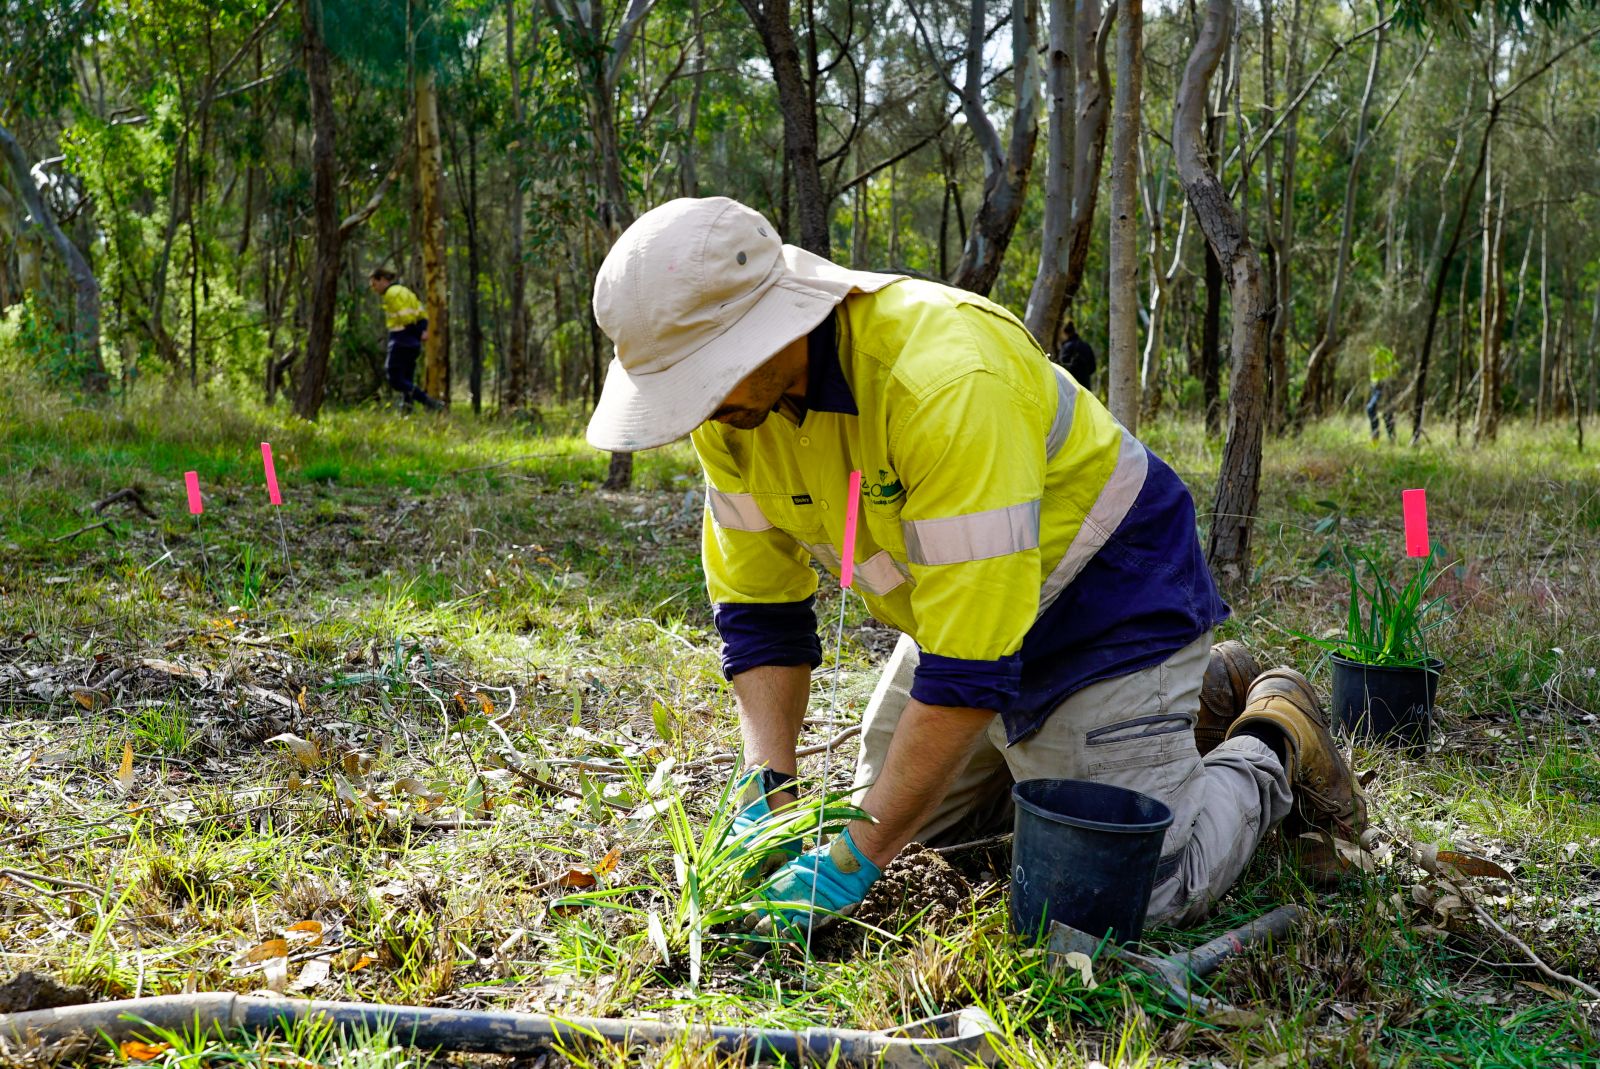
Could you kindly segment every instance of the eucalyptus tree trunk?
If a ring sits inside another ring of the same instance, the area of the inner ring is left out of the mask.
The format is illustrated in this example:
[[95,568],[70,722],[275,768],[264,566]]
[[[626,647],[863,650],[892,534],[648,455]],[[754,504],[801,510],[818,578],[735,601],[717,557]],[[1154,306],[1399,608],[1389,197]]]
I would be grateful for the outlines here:
[[[1325,414],[1329,409],[1339,348],[1342,342],[1339,323],[1343,293],[1348,270],[1355,219],[1356,193],[1368,140],[1367,129],[1371,106],[1379,74],[1386,34],[1380,24],[1372,50],[1360,105],[1344,195],[1340,234],[1324,332],[1308,360],[1302,405],[1315,415]],[[1377,0],[1377,18],[1381,25],[1384,17],[1382,0]]]
[[1024,324],[1047,351],[1053,353],[1057,342],[1057,328],[1065,302],[1072,205],[1073,149],[1072,0],[1048,0],[1048,39],[1045,55],[1044,84],[1047,101],[1045,191],[1045,207],[1039,264],[1024,314]]
[[1543,422],[1547,413],[1547,396],[1553,399],[1554,389],[1550,382],[1551,316],[1549,284],[1548,238],[1549,234],[1548,201],[1548,195],[1541,206],[1540,223],[1540,334],[1538,384],[1536,399],[1534,425],[1538,428]]
[[758,32],[772,69],[785,135],[785,158],[792,183],[800,226],[798,245],[823,257],[831,256],[831,245],[828,227],[828,199],[824,189],[819,161],[814,72],[810,78],[803,67],[788,0],[739,0]]
[[13,279],[10,268],[11,255],[10,250],[18,244],[23,227],[15,200],[8,191],[6,177],[9,168],[0,168],[0,251],[0,274],[0,316],[19,293]]
[[1231,378],[1227,434],[1212,512],[1207,554],[1212,568],[1225,587],[1237,589],[1248,583],[1250,572],[1250,539],[1259,493],[1263,423],[1264,359],[1269,311],[1264,302],[1259,259],[1221,182],[1209,164],[1204,126],[1209,84],[1228,42],[1233,16],[1232,0],[1206,0],[1203,23],[1179,84],[1172,139],[1178,171],[1196,218],[1229,284],[1231,309]]
[[1113,0],[1102,15],[1100,0],[1079,0],[1074,41],[1074,63],[1076,75],[1071,239],[1064,287],[1066,303],[1070,305],[1079,292],[1092,240],[1100,181],[1104,160],[1109,108],[1110,79],[1106,59],[1107,36],[1118,7],[1118,0]]
[[1600,398],[1600,355],[1600,280],[1597,280],[1590,324],[1585,348],[1588,371],[1586,375],[1586,400],[1580,407],[1580,428],[1584,412],[1593,413]]
[[[1271,302],[1274,309],[1268,340],[1269,394],[1269,426],[1280,432],[1288,421],[1288,329],[1291,319],[1293,271],[1296,230],[1296,184],[1297,180],[1299,109],[1295,108],[1285,117],[1281,139],[1282,154],[1281,169],[1275,181],[1277,211],[1276,220],[1268,219],[1267,228],[1271,236]],[[1291,101],[1299,93],[1303,82],[1306,39],[1304,28],[1305,3],[1295,0],[1285,37],[1284,98]]]
[[[612,37],[603,1],[582,0],[574,6],[569,0],[544,0],[552,15],[586,37],[594,55],[580,58],[578,71],[590,103],[602,198],[597,210],[608,247],[636,218],[621,171],[621,151],[616,120],[616,98],[621,73],[639,33],[656,0],[630,0]],[[612,452],[604,488],[625,489],[630,485],[633,462],[632,453]],[[598,400],[602,371],[598,339],[599,329],[589,308],[592,362],[591,389]],[[585,270],[592,279],[594,262],[586,230]]]
[[1504,256],[1504,183],[1500,196],[1500,210],[1496,212],[1492,190],[1493,166],[1486,164],[1483,222],[1483,295],[1481,303],[1481,338],[1479,382],[1480,387],[1473,442],[1493,441],[1497,436],[1500,413],[1501,371],[1501,344],[1505,315]]
[[704,89],[707,54],[703,19],[699,0],[692,0],[691,10],[694,44],[694,60],[691,74],[692,84],[687,121],[683,127],[687,133],[680,143],[679,187],[682,197],[700,197],[695,132],[698,128],[698,121]]
[[449,401],[450,388],[449,313],[446,242],[442,177],[443,167],[436,87],[433,71],[425,65],[418,69],[415,80],[415,97],[417,148],[417,184],[420,212],[420,238],[428,325],[424,345],[423,390],[436,398]]
[[330,59],[323,34],[320,0],[299,0],[304,58],[313,130],[311,154],[314,260],[309,279],[309,299],[304,357],[296,379],[295,413],[302,418],[314,421],[324,400],[334,326],[339,268],[343,237],[336,209],[335,123]]
[[[524,224],[525,202],[516,155],[511,155],[510,161],[512,165],[509,213],[509,256],[511,261],[509,341],[505,360],[506,380],[503,403],[511,410],[519,409],[524,402],[529,385],[528,346],[527,335],[526,264],[524,260]],[[510,105],[513,122],[520,139],[524,118],[520,71],[516,54],[516,0],[505,0],[506,32],[506,62],[510,78]]]
[[1143,196],[1148,224],[1148,266],[1150,278],[1150,294],[1147,331],[1140,372],[1142,397],[1141,420],[1147,421],[1159,414],[1162,396],[1161,358],[1164,350],[1165,324],[1171,303],[1170,291],[1181,265],[1183,240],[1188,222],[1187,201],[1183,206],[1168,268],[1161,267],[1169,258],[1164,236],[1169,169],[1164,167],[1158,183],[1149,164],[1149,151],[1147,143],[1142,154],[1144,164]]
[[978,294],[987,294],[995,282],[1024,204],[1038,133],[1039,68],[1034,56],[1039,0],[1020,0],[1012,6],[1012,66],[1015,98],[1009,122],[1009,144],[1005,145],[984,107],[982,58],[987,8],[986,0],[971,0],[964,82],[959,92],[963,113],[982,153],[985,170],[984,192],[951,284]]
[[1118,0],[1120,8],[1117,29],[1117,73],[1114,105],[1110,194],[1111,201],[1108,372],[1108,396],[1111,413],[1131,432],[1137,433],[1141,402],[1139,386],[1136,197],[1143,52],[1142,48],[1143,22],[1142,0]]
[[31,174],[27,158],[11,133],[0,125],[0,150],[12,175],[14,185],[35,226],[43,229],[66,267],[74,288],[74,313],[73,330],[74,348],[83,365],[85,387],[93,393],[105,393],[110,386],[100,352],[101,332],[100,286],[86,258],[61,229],[44,200]]

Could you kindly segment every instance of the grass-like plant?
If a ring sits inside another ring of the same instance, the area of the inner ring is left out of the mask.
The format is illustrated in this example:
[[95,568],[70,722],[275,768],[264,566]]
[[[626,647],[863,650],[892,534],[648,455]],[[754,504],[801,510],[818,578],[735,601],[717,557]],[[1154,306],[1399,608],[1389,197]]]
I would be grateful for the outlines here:
[[[1340,554],[1349,583],[1349,592],[1345,633],[1339,638],[1319,638],[1296,631],[1296,635],[1333,654],[1374,667],[1425,667],[1432,659],[1425,636],[1448,620],[1448,606],[1443,596],[1430,597],[1431,589],[1445,570],[1432,552],[1403,583],[1368,550],[1351,550],[1347,545]],[[1364,564],[1366,581],[1361,578]]]
[[740,803],[729,780],[704,821],[691,814],[683,794],[659,768],[647,784],[640,768],[628,766],[637,796],[654,798],[654,818],[671,848],[671,876],[650,865],[650,880],[565,895],[556,906],[600,906],[645,917],[645,937],[667,966],[680,956],[687,959],[691,988],[698,988],[709,943],[744,942],[759,938],[744,931],[748,920],[765,906],[759,895],[765,883],[757,869],[759,859],[796,842],[815,843],[820,823],[824,839],[840,833],[847,823],[866,815],[842,793],[823,798],[803,796],[776,811],[758,831],[737,838],[732,825]]

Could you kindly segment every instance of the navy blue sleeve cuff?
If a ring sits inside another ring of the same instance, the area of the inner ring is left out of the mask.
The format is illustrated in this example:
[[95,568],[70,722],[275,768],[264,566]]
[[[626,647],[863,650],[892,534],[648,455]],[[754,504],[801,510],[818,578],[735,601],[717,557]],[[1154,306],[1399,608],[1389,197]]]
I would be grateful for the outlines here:
[[749,669],[766,666],[818,666],[822,659],[812,598],[803,601],[784,603],[719,603],[714,606],[714,621],[723,642],[722,666],[725,677],[729,679]]
[[925,704],[993,710],[997,712],[1008,712],[1021,691],[1022,659],[1020,653],[993,660],[973,660],[954,658],[921,652],[911,690],[911,697]]

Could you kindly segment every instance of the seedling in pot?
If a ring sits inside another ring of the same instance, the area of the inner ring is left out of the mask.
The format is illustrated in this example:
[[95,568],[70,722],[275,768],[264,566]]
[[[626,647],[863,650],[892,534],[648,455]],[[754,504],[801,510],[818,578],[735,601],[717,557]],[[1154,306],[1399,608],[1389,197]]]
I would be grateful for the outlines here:
[[[1374,667],[1423,667],[1433,662],[1425,637],[1448,620],[1448,606],[1444,596],[1428,597],[1446,567],[1436,564],[1437,555],[1430,553],[1407,581],[1400,585],[1370,552],[1344,547],[1341,554],[1349,585],[1345,633],[1340,638],[1319,638],[1299,632],[1293,633],[1329,653]],[[1363,583],[1359,565],[1365,565],[1369,582]]]

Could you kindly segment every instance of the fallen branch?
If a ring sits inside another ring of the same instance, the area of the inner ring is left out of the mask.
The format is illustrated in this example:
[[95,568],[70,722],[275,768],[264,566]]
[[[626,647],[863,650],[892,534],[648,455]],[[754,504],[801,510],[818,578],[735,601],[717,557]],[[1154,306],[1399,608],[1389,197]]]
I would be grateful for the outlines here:
[[[85,526],[66,534],[50,539],[49,543],[59,543],[73,540],[81,535],[97,529],[109,529],[112,521],[108,518]],[[114,528],[110,533],[115,537]]]
[[[80,850],[90,847],[114,845],[126,841],[136,834],[144,832],[153,833],[191,828],[239,817],[252,816],[259,813],[280,808],[282,803],[277,801],[223,814],[217,814],[174,823],[159,824],[147,829],[135,829],[52,847],[41,856],[50,857],[73,850]],[[124,815],[104,821],[81,825],[75,830],[103,826]],[[45,829],[35,834],[45,834],[63,829]],[[0,842],[0,846],[13,841],[18,837]],[[268,788],[282,791],[289,788]]]
[[[73,891],[89,894],[97,898],[103,897],[105,889],[71,880],[23,870],[8,868],[0,868],[0,877],[57,887],[65,891]],[[61,897],[61,895],[42,888],[35,888],[41,893],[54,897]]]
[[117,491],[92,505],[92,511],[98,515],[111,505],[120,502],[130,502],[136,510],[149,519],[158,519],[158,515],[146,504],[139,489],[134,487],[128,487]]
[[[576,759],[552,758],[544,762],[550,765],[583,770],[601,774],[620,775],[627,769],[622,764]],[[825,742],[796,750],[796,758],[815,755],[834,748],[860,733],[860,725],[852,725]],[[693,771],[709,767],[736,763],[740,756],[737,752],[726,752],[694,760],[677,766],[676,771],[683,772]]]
[[448,476],[454,476],[495,469],[529,460],[566,458],[571,459],[583,459],[568,453],[541,453],[520,455],[498,462],[447,471],[441,474]]
[[1575,987],[1600,1005],[1600,990],[1580,979],[1556,970],[1543,961],[1526,942],[1508,930],[1483,907],[1468,890],[1463,876],[1486,875],[1509,878],[1502,868],[1486,859],[1442,851],[1434,847],[1410,843],[1409,847],[1414,861],[1440,882],[1441,886],[1469,907],[1480,922],[1504,943],[1527,957],[1527,961],[1519,964],[1532,967],[1548,979]]
[[1009,844],[1013,838],[1013,833],[1008,832],[970,841],[942,847],[931,848],[933,853],[945,856],[1005,845]]
[[[796,757],[801,758],[825,752],[854,737],[860,733],[862,727],[858,724],[847,728],[824,742],[796,750]],[[688,771],[715,765],[733,764],[739,759],[739,753],[724,753],[701,759],[679,766],[678,771]]]
[[1527,963],[1548,979],[1575,987],[1600,1004],[1600,990],[1578,978],[1561,972],[1548,965],[1520,938],[1505,928],[1457,882],[1453,886],[1458,895],[1474,912],[1480,921],[1504,942],[1528,957]]

